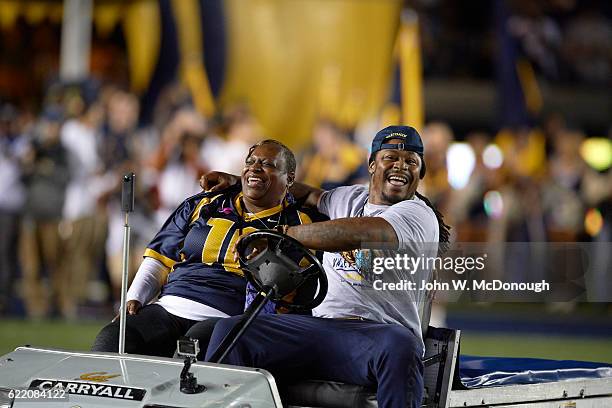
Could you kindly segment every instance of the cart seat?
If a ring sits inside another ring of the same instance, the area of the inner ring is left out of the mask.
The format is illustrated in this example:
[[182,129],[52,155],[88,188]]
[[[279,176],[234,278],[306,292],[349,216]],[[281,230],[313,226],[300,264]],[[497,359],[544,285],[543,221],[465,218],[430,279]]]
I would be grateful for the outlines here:
[[[429,407],[445,407],[452,385],[459,347],[460,331],[446,328],[436,328],[429,325],[425,337],[424,378],[425,390],[423,404]],[[378,406],[376,400],[376,390],[371,388],[338,382],[315,380],[307,380],[287,385],[280,390],[284,404],[291,407],[334,408],[374,408]]]

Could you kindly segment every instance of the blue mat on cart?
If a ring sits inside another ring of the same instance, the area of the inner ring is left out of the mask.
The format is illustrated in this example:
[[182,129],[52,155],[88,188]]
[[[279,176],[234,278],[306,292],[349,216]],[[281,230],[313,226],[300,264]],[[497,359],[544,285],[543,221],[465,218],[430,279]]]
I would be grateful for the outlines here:
[[513,358],[468,356],[460,355],[459,362],[461,383],[467,388],[480,388],[490,386],[499,386],[523,384],[532,384],[570,380],[579,380],[612,377],[612,364],[564,360],[552,360],[528,358]]

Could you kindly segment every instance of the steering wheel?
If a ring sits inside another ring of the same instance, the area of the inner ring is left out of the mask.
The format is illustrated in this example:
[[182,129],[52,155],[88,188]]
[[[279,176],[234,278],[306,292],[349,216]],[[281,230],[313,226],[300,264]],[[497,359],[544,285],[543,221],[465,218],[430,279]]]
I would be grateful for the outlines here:
[[[247,279],[259,292],[263,291],[267,288],[273,288],[274,292],[270,298],[279,305],[293,311],[302,311],[309,310],[319,305],[324,299],[327,293],[328,283],[324,269],[317,257],[297,240],[273,230],[260,230],[249,234],[239,241],[236,247],[240,263]],[[318,284],[318,294],[314,295],[315,287],[307,293],[302,293],[294,298],[294,303],[282,299],[287,295],[302,288],[308,289],[306,283],[315,283],[315,279]],[[250,259],[246,259],[246,250],[256,248],[260,251]],[[261,245],[254,245],[259,241],[265,241],[265,247]],[[305,294],[306,299],[298,299]]]

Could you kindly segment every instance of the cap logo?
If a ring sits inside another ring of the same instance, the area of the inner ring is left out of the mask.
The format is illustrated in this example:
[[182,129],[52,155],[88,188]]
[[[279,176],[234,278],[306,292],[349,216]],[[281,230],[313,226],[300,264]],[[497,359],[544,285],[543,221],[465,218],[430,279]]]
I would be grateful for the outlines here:
[[402,133],[395,132],[391,133],[386,137],[389,138],[392,136],[396,136],[404,138],[407,138],[408,136]]

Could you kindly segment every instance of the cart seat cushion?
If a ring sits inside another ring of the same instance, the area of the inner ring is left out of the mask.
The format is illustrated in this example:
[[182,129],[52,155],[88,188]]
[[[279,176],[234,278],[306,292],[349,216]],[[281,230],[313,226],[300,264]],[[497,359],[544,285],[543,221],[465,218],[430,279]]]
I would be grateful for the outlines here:
[[361,386],[337,382],[316,380],[306,380],[284,386],[281,391],[284,405],[333,408],[376,408],[378,405],[376,401],[376,390]]

